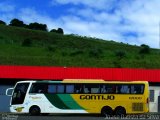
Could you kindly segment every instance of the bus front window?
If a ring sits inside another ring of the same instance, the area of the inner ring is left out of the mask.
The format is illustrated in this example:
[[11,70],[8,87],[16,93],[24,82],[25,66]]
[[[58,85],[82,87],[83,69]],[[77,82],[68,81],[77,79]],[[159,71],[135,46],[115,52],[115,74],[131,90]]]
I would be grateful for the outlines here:
[[25,97],[29,84],[30,83],[18,83],[15,88],[12,98],[12,102],[11,103],[12,105],[19,104],[23,104]]

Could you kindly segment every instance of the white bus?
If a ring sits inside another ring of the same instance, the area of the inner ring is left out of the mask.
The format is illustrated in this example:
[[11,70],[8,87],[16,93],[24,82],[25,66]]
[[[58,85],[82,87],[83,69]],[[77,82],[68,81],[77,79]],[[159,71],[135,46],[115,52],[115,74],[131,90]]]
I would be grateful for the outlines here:
[[[117,115],[122,115],[130,113],[134,114],[141,113],[146,113],[149,111],[148,100],[149,95],[148,86],[148,82],[142,81],[123,82],[117,81],[92,80],[83,80],[85,79],[79,80],[73,80],[53,81],[23,81],[17,82],[14,88],[11,96],[10,107],[10,111],[16,113],[29,113],[32,115],[37,115],[41,113],[101,113],[104,115],[112,115],[113,113]],[[6,89],[6,94],[9,95],[9,90],[12,88]]]

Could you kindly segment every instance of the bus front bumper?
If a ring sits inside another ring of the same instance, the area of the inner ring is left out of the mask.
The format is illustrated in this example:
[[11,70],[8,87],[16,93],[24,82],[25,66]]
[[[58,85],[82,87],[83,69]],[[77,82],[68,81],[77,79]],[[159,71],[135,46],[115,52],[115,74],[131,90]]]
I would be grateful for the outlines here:
[[25,110],[23,106],[19,106],[15,105],[17,106],[10,106],[10,112],[15,113],[26,113],[29,112]]

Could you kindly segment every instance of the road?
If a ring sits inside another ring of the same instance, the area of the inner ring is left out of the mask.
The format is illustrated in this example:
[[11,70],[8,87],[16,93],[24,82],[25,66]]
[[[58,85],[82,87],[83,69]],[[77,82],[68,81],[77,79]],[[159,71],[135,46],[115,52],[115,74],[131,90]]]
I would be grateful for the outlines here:
[[106,118],[98,115],[79,115],[65,114],[66,115],[62,114],[58,114],[58,115],[53,114],[45,116],[41,115],[42,116],[36,116],[24,115],[26,114],[22,115],[14,114],[9,114],[3,113],[2,115],[1,113],[0,120],[103,120]]
[[[53,114],[46,116],[40,115],[42,116],[30,116],[25,114],[23,115],[13,114],[7,113],[9,114],[5,113],[1,113],[0,116],[0,120],[117,120],[115,119],[119,120],[120,118],[116,117],[103,117],[99,115],[83,115],[77,114],[79,115],[67,114]],[[123,117],[120,119],[125,120],[154,120],[152,119],[157,120],[159,120],[160,118],[160,114],[148,114],[144,115],[128,115],[125,117]]]

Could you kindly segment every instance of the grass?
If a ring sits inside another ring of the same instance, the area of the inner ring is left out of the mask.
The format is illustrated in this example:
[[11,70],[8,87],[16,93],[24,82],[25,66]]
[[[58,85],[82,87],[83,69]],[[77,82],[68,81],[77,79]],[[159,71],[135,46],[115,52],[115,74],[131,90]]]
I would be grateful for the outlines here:
[[[124,43],[119,43],[112,41],[101,40],[96,38],[91,38],[83,36],[71,35],[63,35],[41,31],[29,30],[29,29],[0,25],[0,65],[22,65],[45,66],[63,66],[86,67],[105,67],[138,68],[160,68],[160,51],[156,49],[151,49],[151,53],[143,55],[139,54],[140,47],[136,46],[132,46]],[[25,39],[29,39],[31,42],[29,46],[22,45]],[[117,57],[116,52],[121,51],[125,53],[125,55],[121,57]]]

